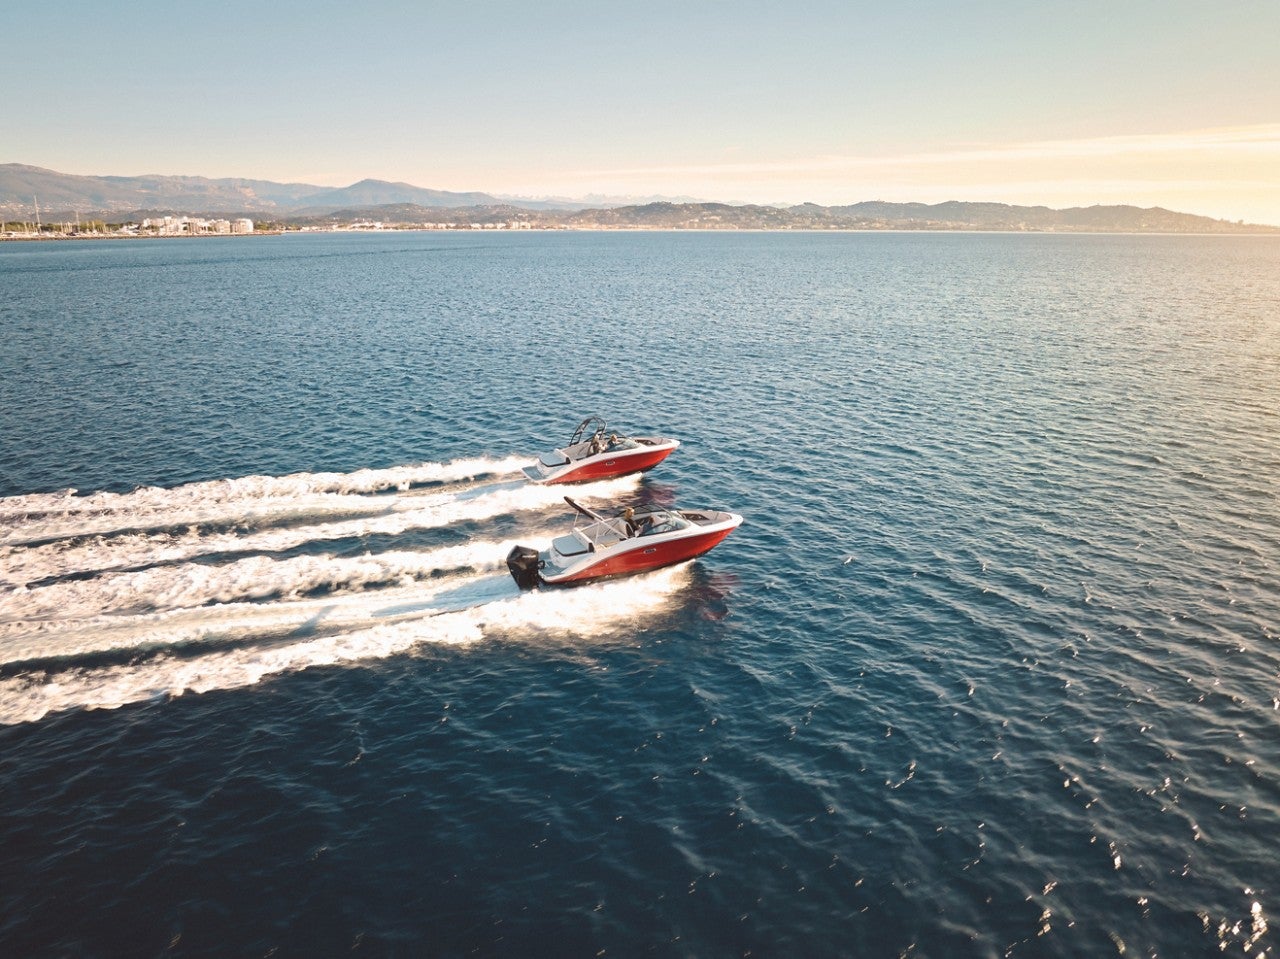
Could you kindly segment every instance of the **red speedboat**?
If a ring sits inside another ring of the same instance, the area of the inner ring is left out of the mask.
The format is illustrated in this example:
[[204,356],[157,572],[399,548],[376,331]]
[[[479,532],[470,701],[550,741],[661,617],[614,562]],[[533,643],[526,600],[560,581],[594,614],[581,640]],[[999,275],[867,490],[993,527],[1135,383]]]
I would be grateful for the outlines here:
[[522,469],[530,481],[541,484],[574,483],[605,479],[642,471],[659,463],[680,445],[679,440],[657,436],[627,437],[608,430],[605,421],[597,416],[591,416],[580,423],[566,446],[541,455],[536,463]]
[[542,585],[576,584],[603,578],[637,573],[677,563],[700,555],[712,549],[742,523],[742,515],[718,510],[678,510],[655,506],[624,509],[609,518],[564,497],[579,514],[570,533],[554,539],[549,549],[541,552],[529,547],[515,546],[507,556],[508,569],[521,589],[532,589]]

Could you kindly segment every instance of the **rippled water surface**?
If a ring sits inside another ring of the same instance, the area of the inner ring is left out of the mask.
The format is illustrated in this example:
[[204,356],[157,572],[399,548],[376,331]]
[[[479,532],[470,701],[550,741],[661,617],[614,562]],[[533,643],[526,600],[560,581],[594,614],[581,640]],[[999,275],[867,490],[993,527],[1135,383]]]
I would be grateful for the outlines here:
[[[1280,244],[1271,238],[864,234],[502,234],[309,236],[0,246],[0,954],[71,956],[880,956],[1272,955],[1277,949],[1280,869]],[[643,577],[520,596],[501,564],[512,543],[544,544],[570,522],[559,491],[523,484],[518,467],[592,412],[629,431],[675,434],[685,445],[651,474],[578,488],[589,502],[654,501],[739,510],[746,524],[702,559]]]

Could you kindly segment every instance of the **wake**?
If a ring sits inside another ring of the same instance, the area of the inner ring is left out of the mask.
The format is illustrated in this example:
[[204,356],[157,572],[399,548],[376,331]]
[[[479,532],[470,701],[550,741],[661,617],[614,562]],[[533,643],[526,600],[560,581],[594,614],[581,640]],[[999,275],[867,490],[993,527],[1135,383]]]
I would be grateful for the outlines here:
[[516,543],[515,539],[496,541],[478,541],[420,552],[396,551],[350,558],[306,555],[282,560],[258,555],[221,565],[188,564],[150,568],[134,572],[108,573],[96,578],[67,580],[34,589],[20,588],[0,597],[0,651],[4,637],[25,631],[33,621],[48,629],[64,623],[88,623],[105,611],[118,622],[120,615],[280,597],[290,599],[320,590],[351,590],[391,584],[407,584],[435,574],[464,569],[501,569],[504,556]]
[[321,631],[342,630],[459,609],[516,594],[514,583],[504,574],[461,574],[436,581],[380,590],[361,591],[301,599],[288,599],[263,603],[250,601],[131,614],[108,613],[80,618],[10,625],[0,640],[0,664],[53,669],[73,667],[84,658],[104,655],[129,656],[194,647],[280,639]]
[[0,525],[34,517],[127,514],[138,516],[197,507],[276,499],[296,500],[311,493],[366,494],[391,489],[406,490],[416,485],[457,482],[487,475],[516,474],[528,458],[509,457],[504,459],[481,458],[461,459],[445,463],[429,463],[378,470],[364,469],[350,473],[299,473],[280,477],[256,476],[191,483],[172,488],[144,487],[122,494],[102,492],[80,497],[75,489],[0,498]]
[[[520,594],[502,565],[515,542],[544,542],[559,526],[549,515],[561,505],[565,490],[503,479],[523,461],[478,459],[348,474],[304,474],[197,483],[171,489],[145,488],[126,494],[36,494],[0,500],[0,723],[32,722],[52,712],[75,708],[112,708],[160,696],[246,687],[287,671],[374,661],[424,645],[471,643],[498,632],[593,634],[667,600],[687,579],[680,567],[622,581],[571,590]],[[459,544],[428,549],[396,548],[395,537],[414,531],[497,521],[507,525],[528,513],[535,517],[517,536],[476,536]],[[591,501],[626,497],[640,481],[633,476],[576,486],[572,495]],[[375,536],[388,540],[389,549],[352,556],[349,541]],[[343,556],[323,551],[343,542]],[[412,490],[427,483],[454,485]],[[305,555],[280,555],[305,547]]]
[[180,526],[217,526],[249,522],[286,521],[293,517],[332,516],[413,508],[414,496],[372,495],[395,489],[403,494],[418,485],[472,482],[486,476],[501,478],[517,473],[522,459],[462,459],[448,464],[431,464],[382,470],[363,470],[350,474],[297,474],[286,477],[252,477],[195,483],[173,488],[143,487],[127,494],[99,493],[81,497],[74,490],[0,498],[0,545],[19,545],[40,541]]
[[132,703],[166,697],[248,687],[279,674],[323,666],[331,667],[364,664],[407,653],[423,645],[466,645],[503,633],[582,636],[599,634],[670,599],[687,580],[687,564],[629,579],[562,591],[528,593],[454,612],[424,611],[416,618],[290,643],[223,650],[185,659],[158,658],[138,664],[67,670],[52,677],[19,676],[0,679],[0,724],[35,722],[50,713],[74,708],[113,709]]
[[[382,515],[299,526],[240,532],[205,533],[197,529],[176,533],[135,533],[112,537],[101,535],[30,546],[0,546],[0,565],[12,585],[25,585],[60,576],[131,568],[142,565],[188,560],[205,555],[256,552],[279,552],[315,542],[358,538],[377,535],[392,536],[415,530],[439,528],[465,521],[484,520],[505,514],[546,509],[562,502],[564,493],[556,487],[510,484],[506,486],[469,488],[456,492],[373,504],[384,511]],[[623,477],[578,487],[580,495],[602,498],[616,497],[636,488],[637,477]],[[239,521],[246,525],[261,521],[253,512],[241,512]]]

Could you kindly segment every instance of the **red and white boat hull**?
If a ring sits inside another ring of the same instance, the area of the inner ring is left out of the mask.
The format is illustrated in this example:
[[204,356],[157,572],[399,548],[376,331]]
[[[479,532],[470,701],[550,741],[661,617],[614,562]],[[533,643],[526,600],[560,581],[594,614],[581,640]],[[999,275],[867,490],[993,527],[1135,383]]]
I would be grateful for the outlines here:
[[741,517],[736,517],[736,522],[724,528],[707,531],[698,535],[648,544],[636,539],[634,547],[590,563],[578,564],[560,573],[547,574],[547,569],[543,573],[543,582],[550,584],[577,583],[614,576],[628,575],[659,568],[694,558],[709,551],[726,538],[741,521]]
[[[508,557],[508,565],[520,588],[532,588],[539,585],[572,585],[611,577],[635,574],[689,560],[714,548],[743,522],[741,515],[725,511],[705,510],[663,510],[637,511],[638,524],[628,522],[621,517],[603,518],[588,526],[575,528],[572,533],[555,539],[550,549],[539,552],[525,547],[516,547]],[[658,521],[646,524],[652,518]]]
[[634,437],[629,441],[635,445],[628,449],[606,450],[592,454],[585,443],[563,450],[556,450],[542,456],[534,465],[522,468],[529,481],[540,484],[558,484],[579,483],[612,478],[642,471],[657,465],[680,445],[679,440],[665,437]]

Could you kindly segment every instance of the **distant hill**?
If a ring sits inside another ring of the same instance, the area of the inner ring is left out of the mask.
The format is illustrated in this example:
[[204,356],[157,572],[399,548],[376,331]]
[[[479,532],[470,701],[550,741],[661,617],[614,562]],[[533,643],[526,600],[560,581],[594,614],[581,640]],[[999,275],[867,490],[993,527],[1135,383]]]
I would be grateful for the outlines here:
[[592,229],[864,229],[1202,233],[1280,233],[1280,227],[1242,224],[1162,209],[1118,205],[1063,209],[984,202],[898,203],[875,201],[828,207],[807,203],[791,207],[660,201],[619,205],[599,197],[594,204],[563,199],[525,200],[476,192],[449,192],[369,179],[341,188],[255,180],[172,176],[77,176],[21,164],[0,164],[0,219],[31,220],[36,197],[47,222],[77,215],[120,221],[164,214],[252,215],[282,225],[331,225],[362,219],[400,225],[523,222],[532,226]]
[[933,205],[871,202],[842,207],[824,207],[809,203],[790,208],[712,203],[675,203],[665,202],[571,211],[531,209],[511,203],[450,207],[430,207],[413,204],[358,206],[280,215],[277,220],[283,226],[313,227],[334,226],[357,221],[377,221],[389,226],[521,224],[539,228],[605,229],[722,230],[943,230],[1067,232],[1280,233],[1279,227],[1245,225],[1161,209],[1126,206],[1098,206],[1065,210],[986,203],[951,202]]
[[10,218],[19,215],[31,216],[36,198],[42,210],[53,216],[62,213],[106,214],[143,208],[171,209],[194,213],[218,210],[253,212],[291,206],[327,189],[303,184],[283,184],[264,181],[151,175],[134,177],[70,175],[22,164],[1,164],[0,169],[0,213]]
[[1241,224],[1162,209],[1118,205],[1058,210],[993,203],[951,201],[932,205],[870,201],[852,205],[827,207],[807,203],[786,208],[747,205],[659,203],[605,210],[585,210],[565,217],[576,226],[660,227],[675,229],[856,229],[1102,232],[1241,233],[1280,233],[1280,227]]
[[780,229],[795,228],[795,219],[787,210],[778,207],[754,205],[732,205],[720,203],[684,203],[657,202],[642,205],[580,211],[569,218],[575,225],[603,227],[639,227],[675,229]]
[[332,208],[374,206],[393,204],[411,204],[424,207],[449,207],[495,205],[501,201],[486,193],[458,193],[421,188],[404,183],[394,183],[372,179],[365,179],[347,187],[326,189],[306,197],[305,207],[328,207]]
[[827,217],[845,224],[857,223],[868,228],[892,226],[896,228],[1124,232],[1270,232],[1276,228],[1249,226],[1197,215],[1174,212],[1161,208],[1141,208],[1129,205],[1092,206],[1056,210],[1043,206],[1019,206],[1003,204],[952,201],[929,205],[918,203],[894,203],[870,201],[851,205],[825,208],[808,205],[790,208],[794,212]]
[[595,197],[579,201],[566,198],[528,199],[495,196],[479,192],[454,192],[422,188],[405,183],[366,179],[342,188],[257,180],[151,175],[129,177],[72,175],[23,164],[0,164],[0,217],[33,219],[37,200],[43,213],[50,218],[65,218],[77,214],[103,217],[145,211],[150,213],[219,214],[323,215],[337,210],[407,204],[430,208],[454,208],[513,205],[524,209],[574,211],[593,206],[607,207],[626,204],[626,199]]
[[342,189],[303,184],[287,184],[255,180],[151,175],[131,177],[71,175],[23,164],[0,164],[0,213],[8,218],[32,216],[37,198],[42,211],[53,217],[69,214],[108,215],[145,209],[194,214],[215,213],[274,213],[396,203],[410,203],[425,206],[463,206],[497,204],[501,201],[485,193],[454,193],[368,179]]
[[583,210],[562,218],[575,226],[689,229],[856,229],[1112,232],[1224,233],[1280,233],[1279,227],[1241,224],[1157,208],[1144,209],[1132,206],[1098,206],[1062,210],[1001,204],[953,201],[935,204],[867,202],[846,206],[824,207],[811,203],[786,208],[747,205],[658,203],[604,210]]

